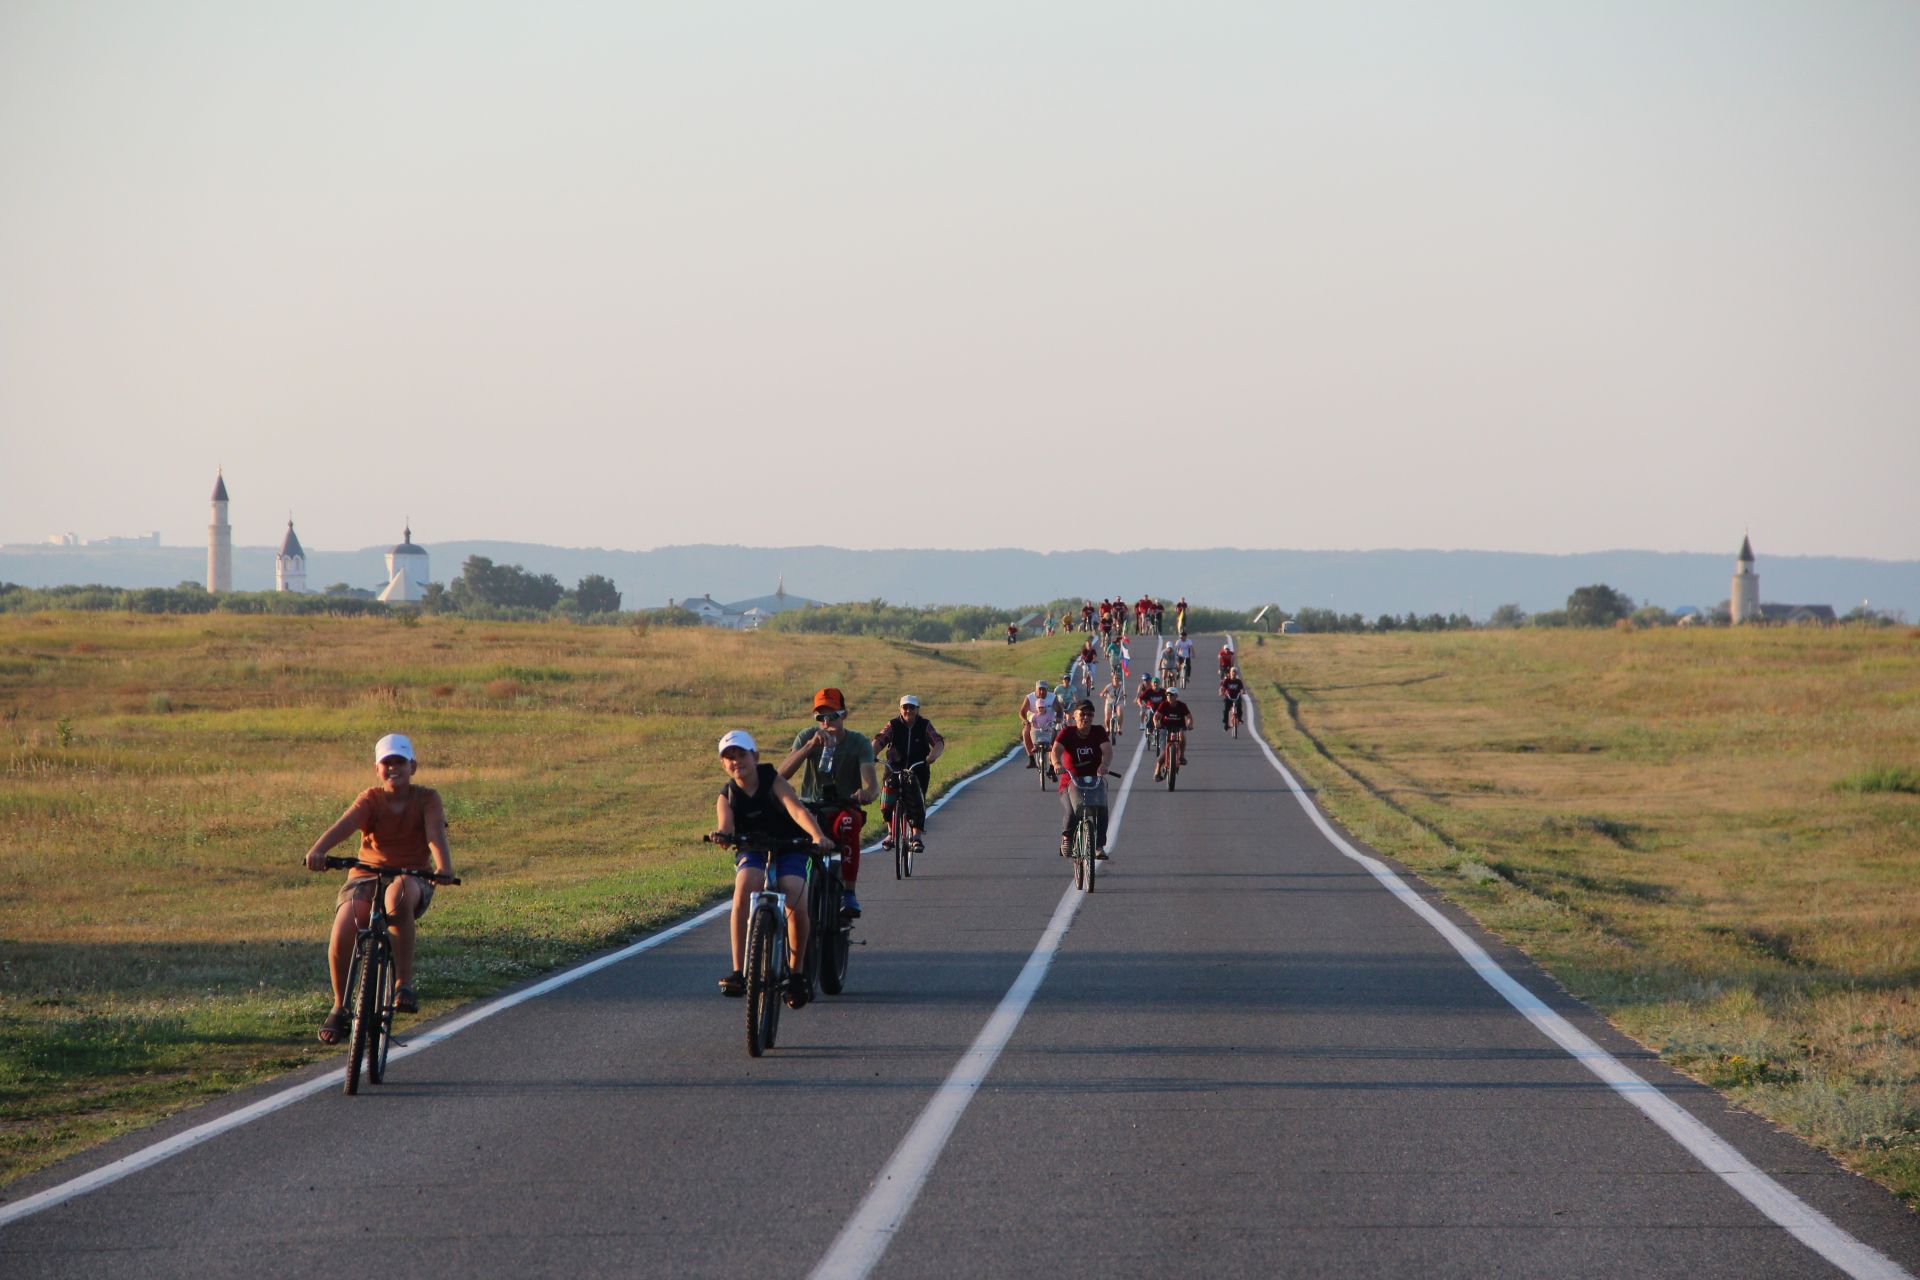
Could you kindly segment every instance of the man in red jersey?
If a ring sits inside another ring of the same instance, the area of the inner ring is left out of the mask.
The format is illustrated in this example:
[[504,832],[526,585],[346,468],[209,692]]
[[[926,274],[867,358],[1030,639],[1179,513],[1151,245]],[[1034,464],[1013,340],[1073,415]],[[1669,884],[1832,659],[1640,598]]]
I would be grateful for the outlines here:
[[1105,778],[1111,761],[1112,747],[1106,728],[1094,723],[1095,708],[1092,700],[1083,700],[1076,706],[1072,722],[1057,735],[1053,748],[1055,763],[1060,773],[1063,816],[1061,851],[1063,856],[1068,853],[1072,829],[1080,806],[1084,803],[1094,811],[1096,822],[1096,859],[1105,860],[1109,810]]

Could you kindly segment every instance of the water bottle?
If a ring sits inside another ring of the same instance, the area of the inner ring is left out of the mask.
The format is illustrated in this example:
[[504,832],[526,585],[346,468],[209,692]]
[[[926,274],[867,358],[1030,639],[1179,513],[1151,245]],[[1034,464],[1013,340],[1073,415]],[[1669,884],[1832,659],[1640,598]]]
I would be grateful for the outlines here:
[[824,742],[820,755],[817,768],[819,773],[823,775],[830,775],[833,767],[837,745],[833,736],[823,734]]

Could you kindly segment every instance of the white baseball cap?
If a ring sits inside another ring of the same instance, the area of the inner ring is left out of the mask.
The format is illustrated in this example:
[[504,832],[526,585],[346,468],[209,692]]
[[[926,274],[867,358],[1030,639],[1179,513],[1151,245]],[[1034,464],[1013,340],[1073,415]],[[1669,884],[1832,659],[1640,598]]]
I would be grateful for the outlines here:
[[391,757],[400,756],[412,762],[416,759],[413,745],[407,736],[400,734],[388,734],[379,739],[374,750],[374,760],[377,764]]
[[909,693],[902,695],[899,701],[899,705],[903,707],[907,706],[920,707],[920,702],[917,696]]
[[750,752],[757,752],[757,747],[753,738],[745,730],[730,730],[718,741],[718,752],[723,755],[730,748],[741,748]]

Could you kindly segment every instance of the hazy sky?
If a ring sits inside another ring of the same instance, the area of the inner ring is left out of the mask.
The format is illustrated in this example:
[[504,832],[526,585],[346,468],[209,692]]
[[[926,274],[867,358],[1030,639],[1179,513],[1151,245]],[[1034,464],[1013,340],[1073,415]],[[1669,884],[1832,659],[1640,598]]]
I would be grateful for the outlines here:
[[392,542],[407,514],[421,542],[482,537],[629,548],[700,541],[861,546],[1198,547],[1734,550],[1747,527],[1766,554],[1920,555],[1920,5],[1910,0],[1484,0],[1478,3],[757,3],[280,3],[275,0],[6,0],[0,7],[0,541],[160,531],[169,544],[202,541],[216,464],[226,467],[238,543],[276,542],[290,510],[309,548]]

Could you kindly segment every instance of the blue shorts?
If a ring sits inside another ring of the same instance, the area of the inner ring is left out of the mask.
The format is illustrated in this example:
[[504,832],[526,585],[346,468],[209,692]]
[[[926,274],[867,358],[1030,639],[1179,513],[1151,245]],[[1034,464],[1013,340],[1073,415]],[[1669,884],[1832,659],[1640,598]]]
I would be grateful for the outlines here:
[[[804,879],[807,873],[808,855],[803,852],[773,854],[775,880],[791,877]],[[742,851],[737,853],[735,863],[737,871],[751,869],[765,873],[769,855],[763,852]]]

